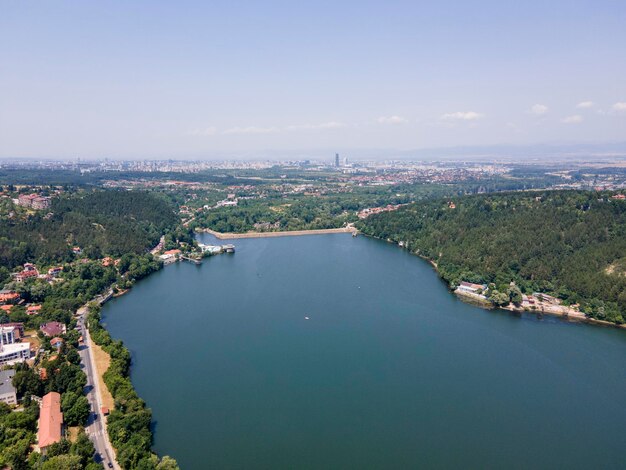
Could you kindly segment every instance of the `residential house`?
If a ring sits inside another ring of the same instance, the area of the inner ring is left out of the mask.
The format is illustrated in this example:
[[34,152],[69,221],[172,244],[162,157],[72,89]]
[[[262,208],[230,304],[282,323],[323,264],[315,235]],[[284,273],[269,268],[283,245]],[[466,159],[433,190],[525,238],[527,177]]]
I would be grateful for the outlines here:
[[7,304],[11,304],[15,303],[20,299],[20,295],[17,292],[5,289],[1,290],[0,291],[0,303]]
[[26,314],[30,316],[32,315],[36,315],[40,313],[42,306],[40,305],[36,305],[30,304],[32,305],[27,306],[26,310]]
[[39,196],[32,199],[31,206],[33,209],[40,210],[49,208],[51,204],[51,199],[48,197]]
[[66,333],[66,326],[62,323],[54,321],[50,321],[52,322],[45,323],[40,326],[40,329],[46,337],[53,337],[62,335]]
[[49,269],[48,271],[48,275],[52,277],[56,277],[63,271],[63,267],[61,266],[57,267],[54,267]]
[[63,434],[63,415],[61,411],[61,395],[57,392],[50,392],[43,397],[40,412],[38,427],[38,444],[41,452],[44,456],[49,446],[53,444],[61,441]]
[[31,263],[25,263],[23,271],[14,274],[16,282],[23,282],[28,279],[38,277],[39,273],[35,265]]
[[50,342],[51,346],[56,349],[60,349],[64,342],[62,338],[56,337],[55,337],[50,340]]

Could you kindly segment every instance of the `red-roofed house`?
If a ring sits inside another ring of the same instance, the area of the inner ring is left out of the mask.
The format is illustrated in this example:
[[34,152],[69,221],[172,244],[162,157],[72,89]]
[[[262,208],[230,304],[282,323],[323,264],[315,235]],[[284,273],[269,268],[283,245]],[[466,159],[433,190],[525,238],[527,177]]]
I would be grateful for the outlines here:
[[181,250],[177,249],[172,249],[174,250],[169,250],[164,252],[163,254],[166,255],[177,255],[181,254]]
[[57,349],[59,349],[63,344],[63,339],[58,337],[54,337],[56,338],[52,338],[50,341],[51,346]]
[[42,454],[45,454],[48,447],[53,444],[61,441],[63,428],[63,415],[61,411],[61,395],[56,392],[50,392],[43,397],[40,412],[38,427],[38,443]]
[[42,306],[40,305],[29,305],[26,309],[26,314],[30,316],[31,315],[36,315],[40,313]]
[[53,337],[62,335],[66,333],[66,326],[62,323],[54,321],[42,324],[40,328],[44,335],[49,337]]
[[63,267],[61,266],[59,267],[55,267],[51,268],[48,270],[48,274],[53,277],[55,277],[59,275],[63,270]]
[[18,299],[19,301],[20,296],[17,292],[5,290],[1,290],[3,291],[0,291],[0,302],[3,303],[15,303]]

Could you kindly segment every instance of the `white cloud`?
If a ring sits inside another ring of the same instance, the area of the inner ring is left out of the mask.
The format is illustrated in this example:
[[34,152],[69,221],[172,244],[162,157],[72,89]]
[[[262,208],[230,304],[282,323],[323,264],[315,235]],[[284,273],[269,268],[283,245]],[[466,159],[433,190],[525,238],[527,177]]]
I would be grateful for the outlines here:
[[594,106],[594,102],[592,101],[585,101],[578,103],[576,106],[576,108],[581,109],[589,109],[593,107]]
[[214,127],[208,127],[204,129],[200,129],[192,130],[187,132],[187,135],[196,136],[211,136],[216,134],[218,130]]
[[458,120],[471,121],[480,119],[484,117],[484,115],[473,111],[466,112],[461,112],[447,113],[442,116],[441,119],[446,120]]
[[251,126],[247,127],[236,127],[225,130],[221,133],[225,135],[242,134],[265,134],[274,133],[279,131],[279,129],[275,127],[262,127]]
[[612,107],[613,111],[620,112],[626,112],[626,102],[616,102]]
[[548,112],[549,108],[545,105],[541,104],[536,104],[531,107],[531,113],[532,113],[536,115],[544,115]]
[[577,124],[583,122],[583,117],[580,115],[571,115],[562,119],[561,122],[565,123],[566,124]]
[[346,127],[346,125],[340,122],[331,121],[323,123],[315,124],[291,125],[284,128],[288,131],[306,130],[327,129],[334,129]]
[[409,122],[407,119],[400,116],[394,115],[390,116],[382,116],[377,119],[378,122],[382,124],[404,124]]

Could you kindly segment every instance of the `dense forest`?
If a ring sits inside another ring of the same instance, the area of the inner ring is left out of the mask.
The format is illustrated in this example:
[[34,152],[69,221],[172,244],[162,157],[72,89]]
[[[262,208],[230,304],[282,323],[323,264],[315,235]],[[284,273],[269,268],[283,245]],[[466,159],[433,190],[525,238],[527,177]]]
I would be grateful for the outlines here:
[[626,318],[626,201],[611,199],[610,194],[587,191],[534,191],[457,197],[453,199],[425,201],[407,206],[397,211],[371,216],[359,225],[365,234],[406,244],[409,250],[435,262],[442,277],[454,287],[462,281],[493,283],[503,292],[512,280],[525,292],[541,292],[556,295],[566,304],[579,303],[582,311],[594,318],[620,323]]
[[142,253],[157,244],[161,235],[174,227],[178,221],[173,205],[159,194],[137,191],[98,191],[83,191],[66,197],[54,198],[49,215],[41,212],[25,217],[3,219],[0,225],[0,266],[12,269],[28,261],[46,265],[71,261],[74,257],[72,247],[80,247],[86,257],[93,259],[108,255],[117,256],[129,253]]

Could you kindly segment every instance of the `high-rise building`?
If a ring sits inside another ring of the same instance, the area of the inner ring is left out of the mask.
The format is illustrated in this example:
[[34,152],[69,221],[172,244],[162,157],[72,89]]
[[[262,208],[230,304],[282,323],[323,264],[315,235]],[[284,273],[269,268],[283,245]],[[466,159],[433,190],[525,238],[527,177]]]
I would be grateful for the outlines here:
[[337,152],[335,155],[335,167],[339,167],[340,166],[339,163],[339,155]]

